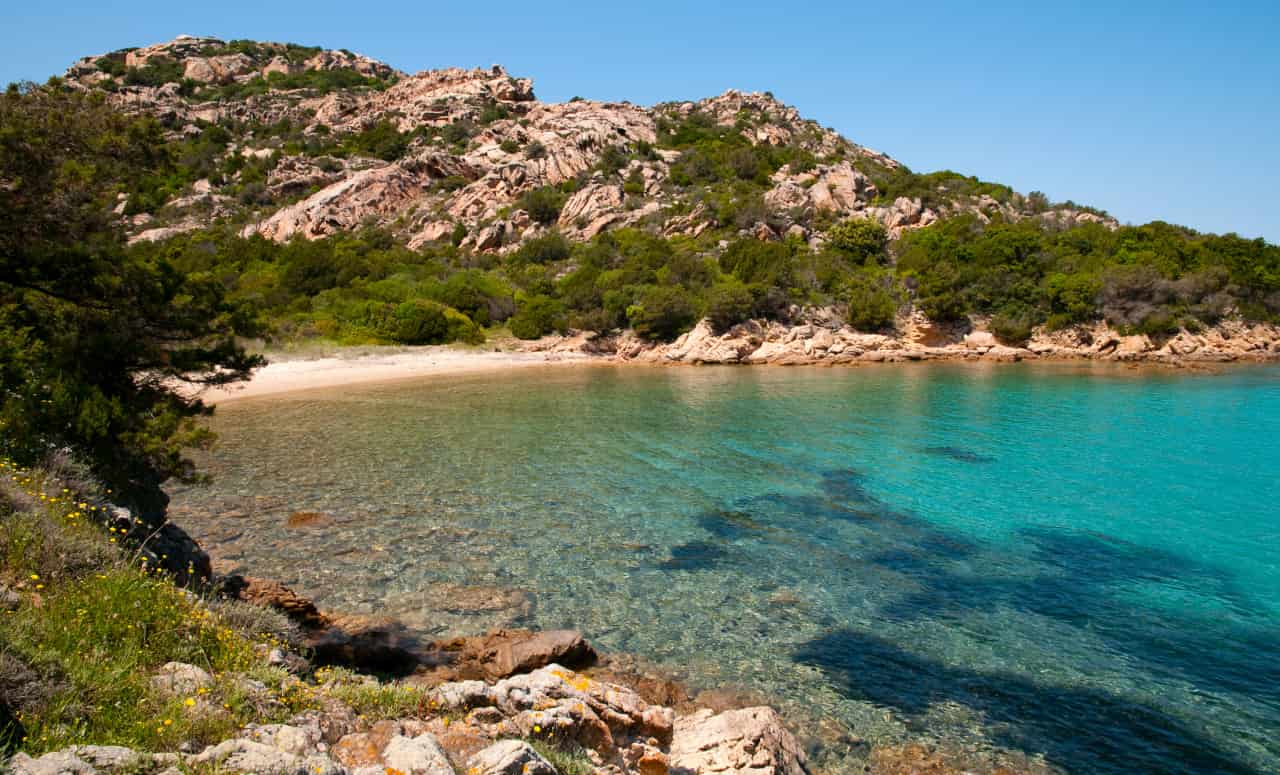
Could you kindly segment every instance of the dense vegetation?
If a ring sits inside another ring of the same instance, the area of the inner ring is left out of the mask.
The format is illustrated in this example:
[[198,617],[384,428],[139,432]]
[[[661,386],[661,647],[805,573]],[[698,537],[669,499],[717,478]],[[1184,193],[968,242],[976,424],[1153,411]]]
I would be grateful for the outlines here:
[[52,90],[10,88],[0,99],[0,397],[0,452],[23,464],[35,464],[54,450],[69,449],[93,465],[96,476],[129,496],[143,513],[154,513],[165,501],[158,485],[170,476],[189,477],[194,473],[181,450],[203,442],[208,436],[194,421],[206,408],[180,386],[220,384],[244,378],[258,360],[238,346],[235,336],[254,332],[253,321],[227,301],[223,283],[210,274],[181,270],[161,255],[125,250],[110,210],[119,191],[164,168],[166,161],[154,141],[154,120],[129,118],[107,108],[102,98]]

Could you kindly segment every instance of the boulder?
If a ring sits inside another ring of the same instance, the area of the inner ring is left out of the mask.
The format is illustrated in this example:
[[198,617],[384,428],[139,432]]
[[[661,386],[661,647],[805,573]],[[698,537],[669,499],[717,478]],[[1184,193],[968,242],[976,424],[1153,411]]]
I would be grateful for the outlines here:
[[189,762],[223,771],[251,773],[258,775],[344,775],[344,769],[324,755],[318,754],[305,757],[287,753],[269,745],[245,739],[232,739],[207,748],[201,753],[190,758]]
[[492,679],[505,678],[516,674],[529,672],[553,663],[570,666],[582,666],[592,664],[597,658],[596,652],[583,638],[581,632],[570,630],[539,631],[531,634],[518,631],[500,631],[492,636],[482,657],[486,672]]
[[777,712],[766,706],[715,713],[705,709],[676,720],[669,755],[671,769],[699,772],[726,773],[730,775],[806,775],[806,757],[794,737],[784,726]]
[[8,762],[6,771],[12,775],[96,775],[97,770],[70,750],[49,752],[37,758],[33,758],[27,754],[21,752],[13,756]]
[[151,679],[152,687],[162,694],[170,696],[180,696],[193,695],[203,688],[208,689],[213,683],[213,677],[205,670],[197,666],[185,663],[175,662],[170,662],[163,665]]
[[388,770],[395,770],[405,775],[455,775],[447,756],[434,737],[429,732],[413,738],[397,735],[389,741],[382,753],[382,762]]
[[518,740],[502,740],[476,753],[468,762],[468,775],[557,775],[555,768],[535,751],[528,743]]

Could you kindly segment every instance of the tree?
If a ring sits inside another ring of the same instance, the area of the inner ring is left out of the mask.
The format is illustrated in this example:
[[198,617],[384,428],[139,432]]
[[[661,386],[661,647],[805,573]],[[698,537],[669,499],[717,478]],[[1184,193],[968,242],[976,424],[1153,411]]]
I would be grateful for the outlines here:
[[198,388],[245,379],[262,358],[245,353],[234,336],[257,331],[251,319],[226,299],[223,286],[207,273],[181,273],[160,249],[125,247],[111,220],[117,192],[150,173],[161,161],[155,121],[118,114],[99,97],[47,88],[10,88],[0,99],[0,343],[0,451],[24,464],[34,464],[55,450],[69,449],[139,512],[154,519],[168,502],[159,486],[169,477],[191,480],[196,472],[183,450],[208,443],[213,437],[195,421],[212,411],[197,397]]
[[651,340],[670,340],[691,327],[697,318],[697,310],[687,291],[679,286],[651,286],[642,293],[639,303],[627,308],[627,317],[638,335]]
[[872,332],[893,326],[899,305],[899,298],[896,292],[896,285],[891,275],[881,271],[863,271],[855,274],[850,278],[848,296],[847,321],[855,330]]
[[750,318],[754,308],[755,301],[749,287],[733,279],[713,286],[709,293],[705,315],[711,322],[717,331],[723,331]]

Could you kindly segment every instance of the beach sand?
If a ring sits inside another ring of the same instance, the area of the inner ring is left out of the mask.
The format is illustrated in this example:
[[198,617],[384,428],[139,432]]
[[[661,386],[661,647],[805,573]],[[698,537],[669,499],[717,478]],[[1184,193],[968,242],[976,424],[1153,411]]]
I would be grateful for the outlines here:
[[599,361],[596,357],[574,354],[534,352],[486,351],[437,346],[410,348],[398,347],[337,350],[330,354],[267,354],[269,364],[255,371],[249,381],[203,391],[201,397],[208,404],[220,404],[236,400],[312,389],[337,387],[352,384],[387,382],[436,375],[451,375],[568,363],[585,363]]

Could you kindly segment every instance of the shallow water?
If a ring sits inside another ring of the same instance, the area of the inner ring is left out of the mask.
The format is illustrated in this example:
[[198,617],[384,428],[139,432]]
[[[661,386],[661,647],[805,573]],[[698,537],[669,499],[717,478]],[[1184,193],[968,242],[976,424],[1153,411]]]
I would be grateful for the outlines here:
[[[567,367],[338,389],[235,402],[219,408],[214,424],[222,444],[204,463],[215,485],[174,491],[173,514],[218,556],[285,581],[329,609],[394,614],[427,633],[481,630],[496,624],[579,628],[604,649],[627,651],[678,669],[696,686],[732,685],[762,692],[798,717],[834,720],[876,746],[925,736],[988,764],[1011,748],[1067,772],[1277,772],[1280,760],[1280,367],[1241,368],[1213,376],[1092,366],[932,364],[848,369]],[[867,749],[826,735],[825,762],[856,762]],[[310,527],[286,527],[287,516],[302,509],[326,515]]]

